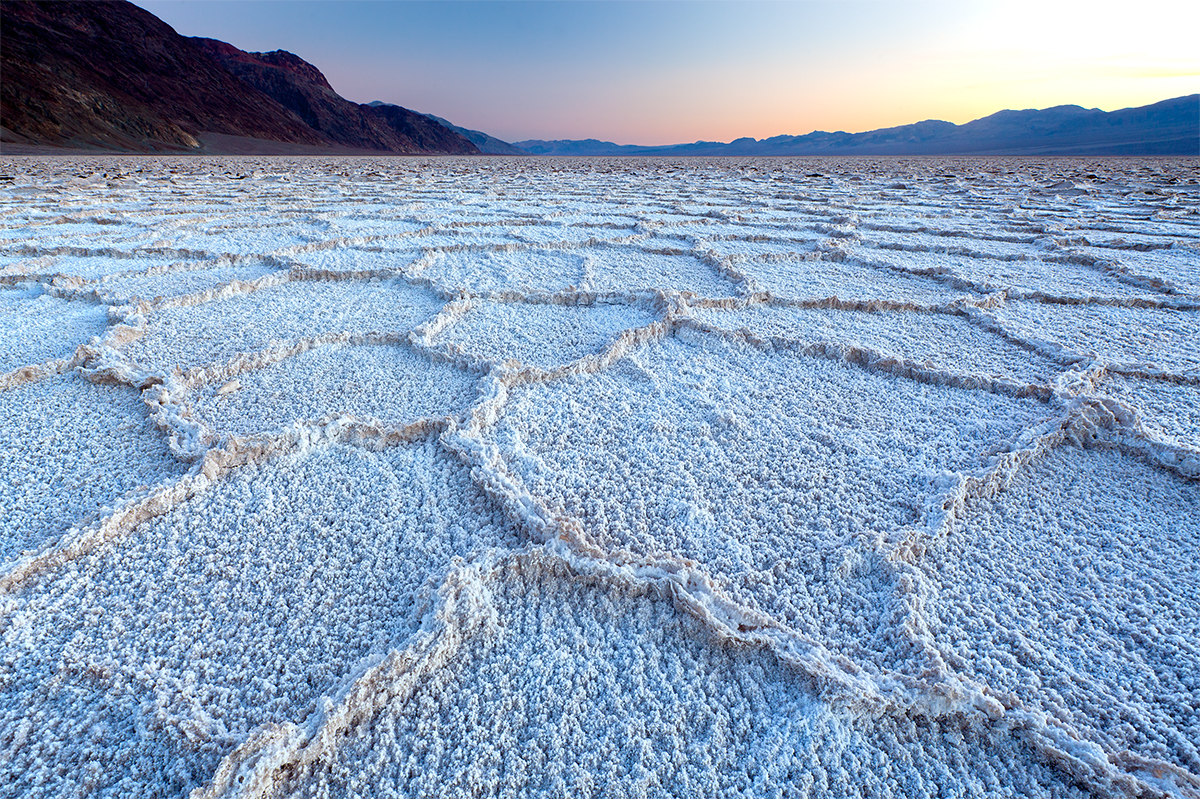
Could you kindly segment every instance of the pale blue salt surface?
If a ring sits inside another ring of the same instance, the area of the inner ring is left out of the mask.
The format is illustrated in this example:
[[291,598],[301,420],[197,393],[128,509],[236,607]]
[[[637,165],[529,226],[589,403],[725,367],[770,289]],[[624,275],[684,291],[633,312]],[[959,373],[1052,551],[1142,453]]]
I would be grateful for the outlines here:
[[[501,159],[198,159],[12,160],[18,190],[0,188],[0,261],[52,231],[51,218],[95,225],[62,237],[71,271],[93,277],[183,256],[138,248],[191,238],[204,250],[243,249],[252,266],[285,236],[312,241],[277,250],[280,262],[357,271],[377,252],[406,279],[301,281],[181,308],[176,300],[131,316],[100,360],[106,379],[147,379],[119,368],[121,355],[169,380],[148,390],[164,429],[155,429],[137,390],[27,372],[3,388],[9,548],[45,548],[0,570],[0,783],[19,796],[217,795],[227,774],[232,795],[419,795],[458,789],[485,794],[748,795],[1064,796],[1124,783],[1143,793],[1197,784],[1194,674],[1200,673],[1193,481],[1133,457],[1143,451],[1183,472],[1196,454],[1196,312],[1169,312],[1153,280],[1175,281],[1193,262],[1132,258],[1125,268],[1148,279],[1141,310],[1062,303],[1117,292],[1099,270],[1055,268],[1098,230],[1136,242],[1169,235],[1177,249],[1196,242],[1189,161]],[[802,355],[784,340],[759,349],[694,330],[678,291],[725,298],[751,289],[812,302],[828,298],[969,310],[998,333],[948,314],[760,308],[695,314],[791,340],[828,339],[824,357]],[[1169,371],[1161,377],[1065,374],[1048,401],[949,387],[964,371],[1046,383],[1057,347]],[[1049,293],[1038,303],[982,297],[911,273],[944,241],[962,245],[955,268],[988,271],[998,289]],[[853,365],[838,353],[858,344],[928,364],[919,381]],[[536,372],[484,368],[502,356],[550,366],[602,351],[619,339],[613,362],[580,361],[577,377],[541,382]],[[337,420],[344,413],[392,427],[433,416],[426,438],[407,445]],[[402,344],[349,346],[301,340],[375,331],[393,333]],[[1137,410],[1148,438],[1128,418],[1111,430],[1097,404],[1105,394]],[[217,434],[194,437],[184,465],[166,447],[199,425]],[[88,176],[101,163],[144,172],[142,182]],[[442,311],[454,319],[433,338],[411,332]],[[627,245],[588,244],[592,231],[638,236]],[[76,515],[85,524],[65,550],[52,543]],[[764,636],[799,657],[791,666],[759,647]],[[638,341],[619,335],[651,319],[666,322]],[[140,523],[104,509],[142,501]],[[600,280],[606,305],[548,306],[552,300],[590,302]],[[273,728],[298,744],[261,748]],[[582,237],[545,247],[561,225]],[[1005,450],[1042,444],[1028,463]],[[334,219],[357,220],[347,244]],[[1095,450],[1074,449],[1071,438],[1097,438]],[[992,262],[1033,253],[1001,273]],[[867,247],[876,227],[891,249]]]
[[108,323],[107,307],[85,300],[69,300],[51,296],[38,287],[20,288],[0,287],[0,374],[22,366],[71,357],[78,346],[103,333]]
[[737,296],[736,286],[719,274],[715,265],[707,263],[687,252],[668,247],[659,251],[652,240],[641,246],[608,246],[591,249],[584,260],[586,285],[595,290],[614,290],[643,291],[651,289],[685,291],[704,297],[722,297]]
[[1178,291],[1200,298],[1200,246],[1193,242],[1189,244],[1179,244],[1169,249],[1157,249],[1146,251],[1085,246],[1073,248],[1082,253],[1106,262],[1113,262],[1117,267],[1136,275],[1153,276],[1168,282]]
[[189,259],[182,254],[154,255],[117,250],[109,255],[102,250],[87,256],[55,255],[24,259],[25,271],[31,274],[61,274],[79,277],[89,280],[101,279],[107,276],[142,271],[156,267],[163,267],[179,263],[186,263]]
[[21,385],[0,394],[6,424],[0,427],[0,503],[0,563],[11,563],[23,551],[35,550],[64,534],[71,526],[96,522],[103,506],[110,506],[141,487],[147,488],[186,472],[186,467],[171,457],[160,431],[154,427],[138,390],[123,386],[96,386],[72,374]]
[[1047,253],[1047,257],[1061,259],[1057,261],[1035,259],[1007,260],[928,252],[897,252],[880,253],[879,260],[916,272],[928,270],[943,270],[970,283],[987,293],[1005,290],[1015,297],[1024,294],[1036,293],[1061,298],[1083,299],[1097,297],[1125,298],[1152,295],[1156,293],[1151,287],[1132,284],[1105,273],[1102,268],[1060,261],[1068,257],[1067,252]]
[[1024,796],[1069,797],[1086,795],[1042,762],[1021,740],[951,720],[935,722],[863,717],[817,699],[804,687],[805,675],[750,647],[728,648],[713,640],[705,629],[661,599],[594,585],[537,562],[499,569],[484,585],[497,612],[494,623],[471,633],[445,665],[383,708],[369,723],[347,728],[319,760],[282,778],[280,794],[301,797],[356,796],[427,797],[450,795],[641,796],[719,797],[737,795],[928,797],[986,795],[1000,789]]
[[197,417],[217,432],[241,436],[274,433],[298,421],[316,420],[329,415],[345,414],[399,429],[423,419],[457,416],[477,397],[476,376],[413,351],[408,345],[322,345],[274,364],[237,375],[237,390],[220,393],[226,383],[222,380],[197,390],[192,401]]
[[931,232],[897,232],[875,229],[860,231],[861,239],[858,244],[866,249],[893,250],[904,252],[961,254],[970,256],[1005,259],[1034,259],[1044,256],[1047,252],[1046,248],[1038,242],[1025,243],[965,236],[941,235]]
[[1065,367],[973,324],[964,316],[940,313],[841,311],[824,308],[808,308],[754,306],[734,311],[695,309],[691,314],[701,323],[732,331],[746,330],[764,341],[776,337],[803,343],[830,342],[868,349],[886,356],[898,356],[919,365],[928,365],[946,372],[963,375],[987,375],[1021,383],[1049,384]]
[[363,657],[402,645],[420,623],[428,578],[438,578],[455,556],[472,557],[488,547],[517,547],[520,537],[471,481],[467,469],[429,440],[377,452],[337,445],[241,469],[203,495],[119,536],[110,544],[36,580],[10,604],[2,643],[9,659],[0,724],[11,743],[4,767],[7,790],[28,798],[82,793],[99,796],[184,795],[207,782],[219,761],[261,724],[303,721],[323,696],[331,696]]
[[410,266],[424,254],[420,238],[405,238],[389,241],[385,249],[379,242],[360,246],[304,251],[291,254],[289,258],[301,266],[340,272],[379,270],[395,270],[398,274]]
[[1051,342],[1078,356],[1096,356],[1102,363],[1139,368],[1160,369],[1180,373],[1199,374],[1200,367],[1200,310],[1175,310],[1167,308],[1142,308],[1113,306],[1049,305],[1026,301],[1014,301],[991,312],[995,318],[1009,330],[1027,341]]
[[1119,453],[1062,447],[1023,473],[997,498],[969,502],[962,519],[921,565],[938,589],[931,635],[952,667],[1071,724],[1112,751],[1132,750],[1200,774],[1200,684],[1195,667],[1200,659],[1200,515],[1200,486]]
[[441,304],[432,294],[398,280],[367,283],[352,281],[304,281],[292,282],[196,306],[169,308],[154,315],[146,335],[128,345],[123,351],[132,361],[148,369],[168,371],[177,366],[184,369],[227,361],[237,355],[265,349],[272,341],[284,342],[331,333],[406,332],[436,314]]
[[777,256],[734,262],[734,268],[754,280],[756,287],[785,299],[824,299],[832,297],[848,301],[885,301],[925,306],[944,305],[972,294],[930,278],[912,275],[882,266],[872,266],[850,259]]
[[880,619],[890,603],[893,573],[872,547],[876,532],[923,524],[923,506],[941,474],[984,466],[984,455],[1050,413],[1044,403],[914,382],[815,357],[767,353],[698,333],[647,345],[603,373],[514,390],[506,413],[492,434],[513,473],[542,504],[577,518],[602,546],[652,555],[670,554],[699,561],[733,596],[847,653],[866,659],[879,658],[888,646]]
[[1100,392],[1116,398],[1138,412],[1143,424],[1162,440],[1175,444],[1179,444],[1200,452],[1200,380],[1190,383],[1176,383],[1167,381],[1142,379],[1109,373],[1105,375],[1099,386]]
[[204,292],[235,281],[250,282],[280,272],[279,268],[263,263],[254,263],[231,266],[216,266],[203,269],[204,261],[181,264],[187,268],[179,268],[168,271],[108,278],[100,282],[96,288],[109,302],[124,303],[134,299],[151,300],[176,297]]
[[524,365],[550,370],[589,355],[599,354],[613,343],[623,331],[644,327],[657,320],[657,316],[647,308],[634,305],[612,305],[600,303],[589,305],[553,305],[475,301],[470,310],[443,331],[434,341],[439,345],[450,345],[473,357],[500,363],[512,358]]
[[523,249],[516,251],[454,251],[436,255],[431,265],[420,274],[447,292],[457,287],[475,294],[486,294],[505,290],[554,292],[572,286],[579,287],[585,278],[584,251],[572,249]]

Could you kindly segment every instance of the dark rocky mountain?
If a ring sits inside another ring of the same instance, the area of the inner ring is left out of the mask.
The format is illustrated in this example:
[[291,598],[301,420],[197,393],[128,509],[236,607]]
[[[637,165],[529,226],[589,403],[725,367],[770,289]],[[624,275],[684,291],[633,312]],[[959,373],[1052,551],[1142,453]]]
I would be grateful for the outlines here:
[[933,120],[861,133],[815,132],[801,136],[778,136],[760,140],[745,138],[728,143],[710,142],[649,147],[588,140],[520,141],[513,145],[533,154],[558,155],[717,155],[744,156],[783,155],[802,156],[867,155],[1200,155],[1200,95],[1191,95],[1140,107],[1108,112],[1076,106],[1062,106],[1041,110],[1004,111],[961,125]]
[[405,153],[429,153],[477,154],[479,150],[463,136],[423,115],[395,105],[374,106],[354,103],[339,96],[318,69],[297,56],[282,50],[265,53],[245,52],[229,44],[212,39],[194,38],[194,42],[227,70],[248,85],[269,96],[331,142],[345,147]]
[[316,68],[291,53],[248,54],[224,43],[186,39],[148,12],[123,0],[58,0],[54,2],[0,1],[0,141],[11,151],[12,145],[129,152],[316,152],[336,147],[339,151],[473,153],[479,150],[458,134],[406,108],[384,113],[341,99]]
[[[483,154],[510,155],[528,155],[529,153],[509,143],[481,131],[464,128],[456,125],[441,117],[431,114],[423,114],[428,118],[458,133],[473,143]],[[373,107],[387,106],[391,105],[378,100],[367,104]]]

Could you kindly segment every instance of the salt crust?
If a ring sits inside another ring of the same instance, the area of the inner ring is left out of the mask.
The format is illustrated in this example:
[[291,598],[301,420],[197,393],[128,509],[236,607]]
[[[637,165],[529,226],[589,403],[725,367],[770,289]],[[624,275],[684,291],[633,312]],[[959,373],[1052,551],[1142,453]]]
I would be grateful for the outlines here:
[[1048,416],[1046,404],[878,376],[833,360],[763,353],[744,345],[693,335],[646,346],[602,374],[515,391],[493,435],[511,470],[541,504],[578,519],[602,547],[652,555],[673,554],[703,563],[736,598],[843,652],[868,659],[890,650],[886,623],[894,575],[874,547],[879,532],[918,523],[936,480],[950,472],[981,467],[987,454],[1005,447],[1021,430]]
[[1098,387],[1100,391],[1116,398],[1136,410],[1140,415],[1144,424],[1163,440],[1189,447],[1200,452],[1200,383],[1177,383],[1159,380],[1134,378],[1118,374],[1106,374]]
[[729,330],[746,329],[759,338],[781,337],[804,342],[833,341],[895,355],[919,363],[929,363],[944,371],[997,376],[1019,383],[1050,383],[1065,367],[971,323],[966,316],[935,313],[839,310],[823,308],[754,306],[732,311],[697,309],[692,313],[702,323]]
[[510,303],[476,301],[433,342],[459,350],[473,358],[499,363],[513,359],[525,365],[546,369],[564,365],[581,357],[602,352],[612,344],[621,332],[651,324],[658,318],[649,308],[620,304],[569,305]]
[[394,428],[403,428],[425,418],[458,416],[476,399],[475,377],[444,362],[433,361],[404,345],[351,346],[338,344],[319,346],[261,369],[240,373],[234,390],[228,381],[213,382],[196,391],[192,401],[196,417],[220,434],[254,436],[277,432],[294,423],[315,420],[333,414],[346,414]]
[[565,569],[516,560],[500,564],[484,583],[493,614],[477,627],[442,668],[398,697],[368,722],[348,729],[326,756],[289,774],[277,794],[306,797],[483,795],[716,796],[735,795],[929,797],[983,795],[999,788],[1026,796],[1081,796],[1082,792],[1042,763],[1018,740],[958,722],[856,717],[813,698],[802,686],[805,678],[759,650],[722,648],[701,625],[652,595],[613,591],[581,580]]
[[421,622],[425,581],[437,579],[455,556],[472,557],[487,547],[519,545],[519,537],[468,478],[467,470],[429,440],[376,453],[340,444],[238,470],[204,496],[182,504],[118,540],[45,576],[28,592],[7,602],[5,701],[0,724],[6,732],[6,790],[25,796],[183,794],[207,782],[220,760],[260,724],[305,717],[367,657],[401,645]]
[[9,563],[24,550],[35,550],[59,537],[73,525],[93,522],[102,509],[140,488],[144,489],[185,472],[187,468],[171,457],[137,390],[122,386],[94,386],[71,374],[24,384],[0,394],[6,420],[0,431],[0,498],[0,562]]
[[10,289],[0,288],[0,374],[23,366],[70,357],[78,346],[103,333],[108,323],[107,309],[102,305],[86,301],[71,301],[50,295],[36,287]]
[[130,359],[149,368],[168,371],[174,367],[185,369],[230,359],[237,354],[266,348],[270,342],[334,332],[408,331],[438,312],[440,304],[433,295],[399,281],[365,283],[354,281],[294,281],[248,293],[239,294],[216,303],[168,308],[155,315],[145,336],[131,343],[125,352]]
[[[1200,787],[1194,747],[1197,597],[1191,520],[1200,459],[1195,430],[1195,181],[1190,162],[1025,160],[200,159],[8,159],[0,186],[0,284],[18,310],[40,297],[104,313],[100,337],[49,334],[61,356],[19,355],[0,381],[20,512],[9,516],[0,589],[3,647],[0,783],[19,794],[254,796],[432,792],[435,778],[478,793],[811,794],[992,795],[1192,796]],[[50,465],[99,462],[122,479],[56,482]],[[105,284],[165,287],[144,303]]]
[[1194,612],[1200,599],[1200,486],[1120,454],[1071,447],[1058,450],[1013,481],[1006,491],[990,500],[970,501],[964,518],[922,565],[938,590],[930,633],[952,667],[1076,727],[1114,753],[1125,751],[1170,762],[1194,774],[1200,773],[1200,683],[1196,666],[1200,661],[1200,616]]
[[1140,372],[1200,375],[1200,347],[1195,346],[1200,339],[1200,310],[1184,310],[1094,305],[1051,305],[1019,300],[998,308],[992,313],[1002,326],[1029,341],[1043,342],[1081,356],[1094,356],[1109,367]]

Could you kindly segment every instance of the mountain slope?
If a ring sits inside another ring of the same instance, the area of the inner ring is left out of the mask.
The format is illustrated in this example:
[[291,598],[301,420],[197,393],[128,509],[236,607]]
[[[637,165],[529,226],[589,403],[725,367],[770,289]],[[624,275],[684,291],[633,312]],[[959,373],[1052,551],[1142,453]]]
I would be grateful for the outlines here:
[[270,98],[245,86],[184,37],[149,13],[127,2],[5,2],[0,5],[3,16],[3,50],[0,75],[0,113],[7,141],[138,151],[193,150],[199,146],[198,135],[204,130],[273,141],[320,145],[329,142]]
[[[457,126],[442,118],[431,114],[424,114],[429,118],[465,137],[478,147],[480,151],[486,154],[511,155],[527,155],[527,152],[509,143],[481,131],[468,129]],[[370,105],[388,105],[376,100]]]
[[354,103],[341,97],[333,89],[319,69],[293,54],[281,50],[265,53],[248,53],[226,43],[211,39],[195,38],[193,42],[231,73],[251,87],[271,97],[333,143],[348,147],[404,153],[432,152],[458,154],[476,154],[480,151],[460,134],[417,113],[397,106],[375,107]]
[[513,145],[534,154],[559,155],[715,155],[746,156],[781,155],[808,156],[851,155],[1200,155],[1200,95],[1190,95],[1140,107],[1108,112],[1076,106],[1062,106],[1041,110],[1004,111],[961,125],[935,120],[859,133],[817,131],[803,136],[778,136],[760,140],[745,138],[728,143],[708,142],[650,147],[616,144],[594,140],[522,141]]
[[340,98],[317,68],[289,52],[247,53],[223,42],[185,38],[147,11],[122,0],[34,2],[30,0],[4,0],[0,5],[3,35],[0,80],[0,142],[11,144],[132,152],[318,152],[333,147],[396,153],[478,153],[477,148],[461,135],[422,115],[396,107],[383,112]]

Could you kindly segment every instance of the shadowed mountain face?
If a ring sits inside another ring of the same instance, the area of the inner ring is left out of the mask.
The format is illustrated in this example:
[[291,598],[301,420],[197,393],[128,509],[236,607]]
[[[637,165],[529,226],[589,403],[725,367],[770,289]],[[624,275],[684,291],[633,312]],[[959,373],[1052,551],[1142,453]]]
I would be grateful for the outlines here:
[[346,147],[369,151],[408,153],[477,153],[477,148],[459,134],[405,108],[383,114],[339,97],[316,67],[285,51],[251,55],[219,41],[186,39],[151,14],[123,0],[96,0],[92,2],[37,2],[4,0],[0,7],[3,17],[3,68],[0,79],[0,134],[4,143],[137,152],[224,152],[232,141],[292,147]]
[[245,83],[275,100],[333,143],[347,147],[406,153],[434,152],[460,154],[475,154],[480,151],[460,134],[422,115],[398,106],[372,106],[354,103],[339,96],[316,67],[288,52],[248,53],[226,43],[211,39],[193,38],[194,42],[226,69]]
[[3,53],[0,92],[5,140],[39,144],[137,151],[188,151],[199,147],[198,136],[203,130],[274,141],[319,145],[326,140],[269,98],[241,83],[195,45],[149,13],[126,2],[7,2],[3,2]]
[[861,133],[815,132],[801,136],[778,136],[760,140],[745,138],[728,143],[710,142],[652,147],[616,144],[594,140],[520,141],[514,145],[533,154],[560,155],[719,155],[742,156],[788,155],[795,156],[861,155],[1200,155],[1200,95],[1191,95],[1141,107],[1108,112],[1065,105],[1043,110],[1004,111],[961,125],[933,120]]

